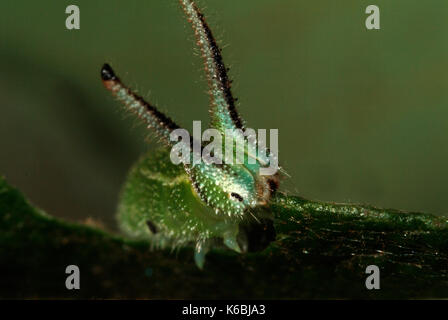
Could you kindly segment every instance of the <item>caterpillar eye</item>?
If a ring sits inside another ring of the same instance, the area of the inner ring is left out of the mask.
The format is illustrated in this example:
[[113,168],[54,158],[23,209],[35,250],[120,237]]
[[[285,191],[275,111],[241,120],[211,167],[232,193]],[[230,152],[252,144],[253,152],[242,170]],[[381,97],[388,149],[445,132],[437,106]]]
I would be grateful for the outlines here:
[[234,198],[241,202],[243,202],[243,197],[240,195],[236,193],[232,192],[230,195]]
[[272,179],[268,179],[267,182],[271,191],[271,194],[275,194],[279,186],[279,184],[277,180]]
[[156,226],[153,222],[148,220],[147,222],[146,220],[146,223],[148,227],[152,234],[156,234],[158,231],[158,230]]

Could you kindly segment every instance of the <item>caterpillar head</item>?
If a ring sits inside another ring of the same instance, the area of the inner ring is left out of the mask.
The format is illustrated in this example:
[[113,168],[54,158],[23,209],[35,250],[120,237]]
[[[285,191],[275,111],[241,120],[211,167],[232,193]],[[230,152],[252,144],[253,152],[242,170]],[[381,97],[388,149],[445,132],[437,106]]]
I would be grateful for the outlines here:
[[231,217],[242,218],[247,211],[258,206],[266,205],[272,196],[276,192],[278,185],[278,175],[268,176],[262,176],[251,171],[243,164],[237,165],[229,165],[225,164],[219,165],[211,165],[201,164],[193,167],[185,167],[188,173],[195,191],[201,200],[214,209],[216,213]]

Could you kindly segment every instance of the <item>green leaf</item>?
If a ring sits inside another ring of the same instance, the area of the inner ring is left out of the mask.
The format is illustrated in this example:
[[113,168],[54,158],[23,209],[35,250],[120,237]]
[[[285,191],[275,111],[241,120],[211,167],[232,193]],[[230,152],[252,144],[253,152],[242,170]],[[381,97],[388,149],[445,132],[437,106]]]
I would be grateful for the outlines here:
[[[0,298],[227,298],[424,298],[448,296],[448,224],[446,219],[427,214],[409,213],[350,204],[343,205],[315,202],[296,197],[281,195],[277,197],[271,207],[274,214],[277,239],[261,252],[242,254],[216,249],[209,253],[204,270],[200,271],[194,264],[192,248],[182,248],[174,252],[167,250],[150,250],[147,242],[129,240],[92,227],[65,222],[54,218],[31,206],[21,193],[8,185],[4,178],[0,178]],[[65,285],[65,268],[73,263],[81,269],[81,290],[66,290]],[[381,290],[367,290],[365,286],[365,268],[372,264],[379,266],[381,273]]]

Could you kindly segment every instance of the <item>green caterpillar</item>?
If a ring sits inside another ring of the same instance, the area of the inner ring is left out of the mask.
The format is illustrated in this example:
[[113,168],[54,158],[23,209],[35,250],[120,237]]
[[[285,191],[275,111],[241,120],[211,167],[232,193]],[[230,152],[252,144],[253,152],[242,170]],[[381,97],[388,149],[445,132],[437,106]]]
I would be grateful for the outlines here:
[[[123,189],[118,211],[119,226],[129,235],[141,238],[149,238],[155,248],[176,247],[195,244],[195,261],[199,268],[203,268],[207,251],[214,246],[224,245],[237,252],[245,252],[262,248],[275,238],[271,214],[266,209],[279,184],[279,174],[261,175],[259,169],[270,164],[271,154],[265,155],[251,151],[254,143],[243,134],[246,130],[242,121],[237,112],[231,90],[231,84],[222,57],[221,52],[203,15],[192,0],[180,0],[181,5],[194,31],[204,62],[211,100],[211,126],[223,134],[231,130],[236,141],[244,141],[249,147],[244,147],[245,161],[238,165],[223,159],[221,164],[206,163],[175,165],[170,161],[168,150],[176,144],[170,138],[170,134],[179,127],[173,121],[126,87],[122,83],[108,64],[104,65],[101,71],[101,77],[106,88],[132,112],[145,122],[167,147],[166,151],[152,152],[142,157],[131,170]],[[193,141],[186,146],[192,151]]]

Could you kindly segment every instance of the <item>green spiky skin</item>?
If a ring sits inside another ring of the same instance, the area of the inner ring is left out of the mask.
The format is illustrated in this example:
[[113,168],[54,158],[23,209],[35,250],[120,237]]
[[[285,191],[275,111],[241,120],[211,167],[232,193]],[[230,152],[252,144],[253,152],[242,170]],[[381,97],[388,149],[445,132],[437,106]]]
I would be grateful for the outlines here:
[[[253,216],[219,215],[199,198],[182,166],[171,164],[168,152],[160,150],[156,152],[152,151],[140,158],[130,171],[122,191],[118,208],[118,221],[121,228],[126,234],[139,239],[149,239],[154,248],[179,247],[191,244],[196,245],[196,250],[200,251],[202,245],[206,247],[204,256],[209,246],[223,244],[239,252],[239,248],[236,242],[239,231],[239,225],[250,222]],[[148,225],[148,220],[156,229],[155,233]],[[200,268],[203,262],[198,261]]]

